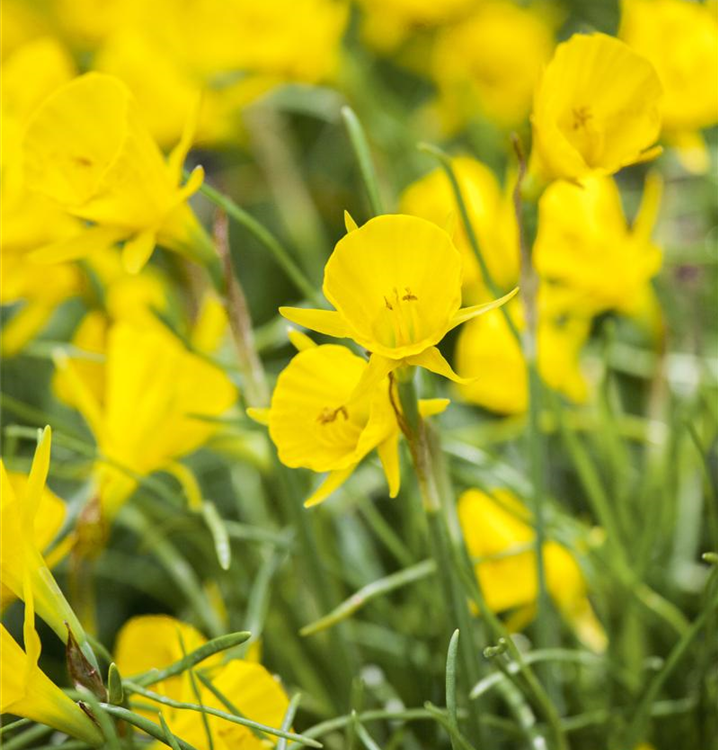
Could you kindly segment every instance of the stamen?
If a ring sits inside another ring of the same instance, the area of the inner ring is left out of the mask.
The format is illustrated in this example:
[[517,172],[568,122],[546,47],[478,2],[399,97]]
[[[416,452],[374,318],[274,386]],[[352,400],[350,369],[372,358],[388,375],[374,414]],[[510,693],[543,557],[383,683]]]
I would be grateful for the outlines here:
[[327,407],[324,408],[317,418],[317,421],[321,424],[333,423],[337,418],[340,413],[347,422],[349,418],[347,407],[341,406],[335,409],[331,409]]

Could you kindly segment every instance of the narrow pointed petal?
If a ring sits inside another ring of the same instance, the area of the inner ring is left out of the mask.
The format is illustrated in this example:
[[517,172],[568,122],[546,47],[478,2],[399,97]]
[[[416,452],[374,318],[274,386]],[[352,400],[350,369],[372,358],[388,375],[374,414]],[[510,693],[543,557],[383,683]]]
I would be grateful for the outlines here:
[[307,508],[314,506],[324,501],[346,481],[356,468],[356,463],[347,468],[330,472],[325,480],[309,498],[305,502],[303,507]]
[[421,399],[419,402],[419,412],[422,417],[428,417],[437,415],[443,413],[450,403],[449,399],[438,398],[434,399]]
[[21,500],[21,508],[30,532],[33,531],[34,520],[45,485],[49,469],[51,446],[51,426],[45,426],[34,456],[24,496]]
[[307,335],[295,329],[291,328],[288,331],[288,337],[293,346],[300,352],[308,349],[317,347],[317,344]]
[[436,347],[430,347],[424,351],[405,360],[406,364],[422,367],[453,381],[462,384],[473,382],[476,378],[463,378],[454,372],[450,365]]
[[279,312],[284,318],[298,325],[332,337],[345,338],[349,336],[348,327],[338,312],[327,310],[312,309],[285,307],[280,307]]
[[125,242],[122,255],[123,264],[128,272],[134,274],[139,273],[146,264],[151,256],[156,244],[156,232],[153,228],[141,232]]
[[363,398],[375,390],[388,375],[403,364],[403,360],[393,360],[375,353],[371,355],[369,362],[349,399],[349,403],[355,402]]
[[101,248],[108,248],[127,236],[128,231],[111,227],[96,226],[84,229],[78,234],[72,237],[40,247],[29,254],[29,259],[33,262],[40,264],[52,264],[86,257]]
[[451,321],[449,330],[471,319],[503,306],[518,293],[519,289],[517,286],[509,293],[491,302],[460,309]]
[[359,228],[356,222],[349,213],[346,209],[344,212],[344,218],[345,226],[347,233],[349,233]]
[[663,180],[658,172],[653,171],[648,174],[645,181],[643,194],[638,212],[633,225],[633,232],[635,236],[644,240],[649,241],[657,220],[659,210],[663,191]]
[[200,164],[191,171],[189,178],[179,191],[178,196],[178,203],[185,200],[198,191],[204,181],[205,175],[204,169]]
[[75,405],[87,422],[94,435],[99,439],[104,432],[100,406],[96,396],[88,385],[81,377],[70,359],[64,352],[56,351],[53,355],[53,360],[58,371],[62,373]]
[[395,498],[398,494],[400,487],[400,465],[398,449],[399,433],[397,430],[388,438],[377,446],[377,450],[388,484],[390,497]]
[[202,103],[202,96],[198,95],[190,110],[190,112],[184,127],[180,140],[172,150],[168,158],[168,165],[178,184],[181,178],[182,168],[186,157],[192,146],[195,139],[201,113]]
[[197,511],[202,509],[203,503],[203,499],[201,489],[197,480],[193,472],[185,465],[175,461],[165,466],[164,470],[169,473],[179,482],[189,503],[189,507],[193,510]]
[[246,409],[247,415],[254,421],[265,426],[269,426],[270,412],[269,408],[250,407]]

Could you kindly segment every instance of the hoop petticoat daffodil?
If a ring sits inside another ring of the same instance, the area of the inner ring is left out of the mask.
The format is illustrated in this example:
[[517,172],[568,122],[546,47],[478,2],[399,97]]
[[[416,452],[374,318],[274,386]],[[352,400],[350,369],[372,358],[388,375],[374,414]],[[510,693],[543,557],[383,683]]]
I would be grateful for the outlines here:
[[205,233],[185,200],[203,183],[203,169],[197,166],[186,185],[180,186],[183,162],[192,142],[194,123],[187,128],[180,142],[166,160],[148,131],[132,94],[120,78],[93,72],[73,79],[48,97],[29,122],[23,143],[25,180],[28,188],[51,198],[69,213],[95,225],[68,239],[39,249],[33,254],[34,259],[55,262],[86,256],[98,245],[124,241],[123,259],[128,270],[138,271],[145,265],[157,243],[200,260],[207,254]]
[[[365,360],[340,345],[317,345],[304,336],[292,338],[302,349],[291,361],[278,378],[269,409],[249,409],[248,414],[255,420],[268,426],[271,439],[277,448],[280,461],[290,468],[306,468],[319,473],[330,472],[328,477],[305,503],[305,508],[320,503],[346,481],[364,457],[376,448],[388,482],[390,497],[396,497],[400,487],[398,444],[400,429],[389,392],[390,382],[385,378],[372,390],[365,390],[357,397],[353,395],[370,366]],[[440,413],[449,403],[445,398],[419,402],[422,416]]]
[[508,301],[518,290],[486,304],[461,309],[462,260],[448,233],[433,223],[417,217],[399,214],[378,216],[359,228],[348,219],[348,234],[339,241],[325,267],[323,292],[336,311],[281,307],[279,311],[288,320],[329,336],[350,338],[370,352],[371,358],[351,399],[357,399],[367,393],[393,371],[405,365],[422,367],[457,382],[464,382],[452,369],[436,346],[451,329]]
[[628,165],[652,159],[660,153],[660,147],[654,145],[660,135],[662,88],[657,74],[650,62],[619,40],[601,33],[587,35],[577,34],[558,46],[536,90],[532,116],[533,143],[529,170],[540,183],[560,179],[578,181],[590,175],[612,174]]

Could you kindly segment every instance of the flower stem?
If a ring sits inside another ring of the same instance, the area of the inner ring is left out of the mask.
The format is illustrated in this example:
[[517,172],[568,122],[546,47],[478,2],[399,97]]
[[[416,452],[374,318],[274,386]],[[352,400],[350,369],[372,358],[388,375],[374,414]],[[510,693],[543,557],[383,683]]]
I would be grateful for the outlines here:
[[[436,463],[432,454],[426,424],[419,414],[417,394],[413,378],[413,370],[409,370],[396,380],[403,416],[402,424],[410,450],[429,530],[431,551],[435,561],[442,591],[453,629],[458,628],[462,634],[459,645],[464,684],[471,686],[479,675],[480,669],[473,637],[474,626],[458,568],[459,562],[444,512]],[[469,704],[469,719],[473,736],[480,740],[482,732],[476,707]]]

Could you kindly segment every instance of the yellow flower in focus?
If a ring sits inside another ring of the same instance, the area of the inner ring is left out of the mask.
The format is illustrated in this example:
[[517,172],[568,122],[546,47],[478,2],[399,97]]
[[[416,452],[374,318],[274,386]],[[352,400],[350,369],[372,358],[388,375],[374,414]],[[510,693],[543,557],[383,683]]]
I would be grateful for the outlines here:
[[[458,502],[458,515],[467,549],[472,558],[491,558],[475,564],[475,571],[488,607],[498,613],[512,611],[515,625],[533,619],[538,593],[538,588],[535,552],[530,546],[534,543],[535,535],[528,510],[509,490],[495,488],[489,495],[474,488],[463,493]],[[597,652],[603,652],[607,644],[606,634],[596,617],[587,596],[587,585],[582,572],[574,557],[564,546],[549,540],[543,546],[543,550],[547,587],[559,610],[586,646]]]
[[[128,471],[143,476],[159,470],[173,471],[178,459],[196,450],[217,432],[220,427],[210,418],[222,416],[237,399],[237,390],[224,372],[198,355],[188,351],[176,337],[160,325],[142,330],[123,322],[114,323],[106,336],[102,399],[97,396],[97,372],[93,371],[90,376],[66,357],[58,361],[58,370],[63,374],[65,393],[71,395],[71,402],[84,416],[94,435],[101,453],[126,471],[108,463],[98,462],[97,471],[100,502],[104,512],[111,519],[138,484]],[[183,474],[180,467],[176,477],[181,481]]]
[[539,202],[539,229],[533,252],[535,268],[543,279],[558,284],[558,289],[566,298],[566,307],[591,315],[612,309],[636,317],[648,318],[649,325],[654,329],[660,325],[660,312],[649,280],[659,272],[662,261],[662,250],[650,239],[658,213],[663,184],[656,173],[647,178],[641,205],[632,227],[628,226],[622,207],[620,192],[614,180],[608,176],[587,179],[579,186],[561,181],[555,182],[546,189]]
[[[137,616],[128,621],[119,632],[116,648],[116,663],[123,676],[129,676],[155,668],[160,669],[182,659],[185,654],[201,646],[206,640],[195,628],[170,616]],[[224,664],[220,653],[202,662],[196,669],[210,677],[215,688],[231,702],[245,718],[274,727],[280,727],[288,706],[287,696],[279,683],[261,664],[237,659]],[[267,746],[269,740],[257,738],[250,729],[210,716],[208,720],[216,748],[223,750],[261,750]],[[196,712],[168,708],[158,705],[156,711],[162,710],[172,731],[184,740],[200,750],[208,748],[206,733],[201,715]],[[152,685],[152,690],[175,700],[197,702],[188,673]],[[202,705],[227,711],[227,708],[197,680]],[[155,720],[149,709],[142,709],[141,713]],[[156,742],[151,748],[158,750],[163,746]]]
[[0,577],[4,586],[16,597],[23,599],[27,605],[27,596],[31,595],[34,603],[32,607],[53,630],[63,642],[67,642],[69,629],[84,652],[87,648],[87,638],[77,618],[52,575],[38,545],[41,540],[38,531],[45,523],[37,520],[40,507],[47,504],[43,500],[46,480],[49,469],[51,442],[51,430],[46,426],[36,450],[28,480],[15,485],[11,482],[2,460],[0,460],[0,532],[1,536],[0,553]]
[[[24,568],[22,589],[25,606],[23,631],[24,649],[20,647],[4,626],[0,624],[0,650],[2,654],[2,667],[0,679],[0,714],[9,713],[44,724],[97,747],[103,744],[104,739],[100,731],[90,717],[44,674],[38,665],[41,649],[41,642],[35,627],[35,616],[33,586],[29,579],[28,569],[32,562],[31,558]],[[18,550],[21,557],[28,551],[33,558],[32,549]]]
[[[329,476],[305,503],[306,507],[320,503],[346,481],[364,457],[376,448],[386,475],[391,498],[396,496],[400,486],[400,471],[398,451],[399,427],[389,394],[389,381],[385,380],[374,390],[352,400],[353,394],[368,368],[367,362],[344,347],[335,345],[316,346],[307,339],[306,347],[295,356],[278,378],[269,410],[250,409],[248,413],[256,420],[268,425],[271,438],[277,448],[280,461],[291,468],[306,468],[316,472],[329,472]],[[420,403],[423,416],[439,413],[449,404],[447,400],[437,399]]]
[[[65,520],[66,510],[64,502],[48,488],[44,487],[40,497],[34,525],[34,545],[42,554],[50,568],[59,561],[63,550],[57,548],[50,559],[47,554],[48,549],[57,536]],[[24,497],[28,489],[29,476],[15,472],[7,472],[7,478],[14,494],[15,498]],[[0,583],[0,608],[4,609],[8,604],[15,600],[15,595],[4,583]]]
[[533,140],[530,169],[539,181],[562,179],[577,181],[591,175],[612,174],[628,165],[653,158],[660,152],[653,147],[660,133],[662,88],[653,66],[624,43],[605,34],[596,33],[588,35],[577,34],[558,46],[543,74],[535,93],[532,116]]
[[393,371],[405,365],[422,367],[456,381],[460,381],[436,346],[451,329],[505,303],[517,290],[495,301],[461,309],[462,259],[448,234],[436,225],[418,217],[403,215],[382,215],[349,232],[338,242],[325,268],[323,293],[337,311],[316,310],[282,307],[279,313],[294,323],[334,337],[349,337],[372,353],[370,362],[353,397],[369,391]]
[[[469,157],[457,157],[452,160],[452,166],[461,189],[463,198],[484,259],[494,282],[503,290],[509,290],[517,284],[519,273],[518,234],[511,194],[502,190],[492,171],[481,162]],[[472,302],[486,301],[491,296],[484,283],[480,267],[458,214],[455,197],[449,181],[443,169],[438,168],[412,184],[402,194],[400,200],[400,212],[423,218],[438,225],[452,230],[454,244],[461,253],[463,278],[463,298]]]
[[40,249],[35,255],[45,261],[54,262],[85,256],[98,244],[124,241],[123,258],[128,271],[138,271],[145,265],[157,243],[200,260],[207,258],[207,237],[185,200],[202,184],[203,172],[198,167],[184,188],[180,186],[183,161],[192,142],[189,131],[166,161],[148,132],[132,95],[120,80],[104,74],[88,73],[73,80],[48,97],[29,123],[24,141],[24,173],[28,188],[52,199],[68,212],[98,225],[75,238]]
[[[459,369],[474,379],[459,386],[459,392],[466,401],[503,414],[524,414],[528,407],[528,386],[526,366],[520,345],[511,331],[502,313],[497,310],[476,321],[472,321],[462,330],[457,343],[456,358]],[[584,402],[587,397],[587,385],[579,366],[580,351],[588,336],[589,320],[582,318],[571,317],[555,319],[546,313],[540,317],[538,332],[539,373],[546,384],[575,402]],[[520,330],[524,325],[519,306],[510,305],[510,315]]]
[[666,139],[677,148],[682,161],[687,168],[695,172],[706,172],[709,165],[707,150],[699,130],[718,124],[718,16],[715,5],[681,0],[623,0],[620,37],[637,52],[645,57],[654,65],[664,89],[663,108],[663,126]]
[[512,2],[491,0],[480,4],[472,16],[440,32],[432,57],[432,75],[439,88],[439,107],[446,131],[454,132],[479,115],[503,128],[519,126],[529,114],[533,93],[543,67],[550,57],[554,46],[553,30],[548,7],[524,8]]

